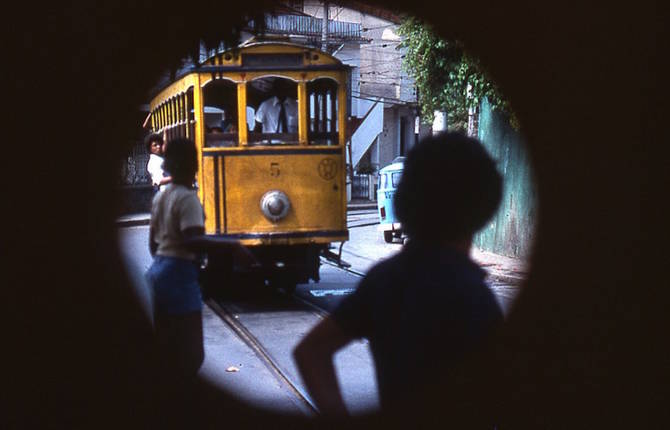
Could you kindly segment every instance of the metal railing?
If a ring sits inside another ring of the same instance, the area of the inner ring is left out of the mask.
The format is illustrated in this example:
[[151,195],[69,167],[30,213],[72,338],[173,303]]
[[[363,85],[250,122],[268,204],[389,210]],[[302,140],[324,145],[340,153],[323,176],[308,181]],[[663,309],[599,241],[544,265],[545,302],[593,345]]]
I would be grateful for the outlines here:
[[121,160],[118,180],[118,184],[122,186],[126,186],[151,185],[151,178],[146,169],[150,154],[143,142],[136,142],[124,160]]
[[351,195],[352,199],[370,199],[370,175],[354,175],[351,190]]
[[[323,19],[308,16],[292,15],[265,15],[265,29],[266,33],[284,34],[320,37],[322,32]],[[328,37],[342,39],[362,39],[362,24],[339,21],[328,20]],[[253,20],[248,26],[253,27]]]

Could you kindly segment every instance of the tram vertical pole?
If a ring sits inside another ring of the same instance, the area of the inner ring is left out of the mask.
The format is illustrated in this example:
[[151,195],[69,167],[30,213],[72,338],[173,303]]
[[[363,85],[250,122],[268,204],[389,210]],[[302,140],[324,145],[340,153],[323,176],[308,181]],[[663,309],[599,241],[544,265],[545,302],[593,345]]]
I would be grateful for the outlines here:
[[197,155],[200,167],[197,172],[198,190],[197,190],[200,201],[204,201],[204,182],[202,149],[204,145],[205,135],[205,119],[203,102],[202,97],[202,90],[201,86],[200,75],[196,73],[193,79],[194,108],[195,130],[194,142],[196,143]]
[[298,91],[298,104],[299,110],[298,121],[299,143],[302,145],[308,145],[308,127],[309,113],[308,104],[307,85],[303,74],[302,80],[299,82],[297,87]]
[[248,122],[246,109],[247,103],[246,81],[243,75],[237,85],[238,116],[238,127],[239,139],[240,145],[245,146],[248,144],[248,135],[247,126]]

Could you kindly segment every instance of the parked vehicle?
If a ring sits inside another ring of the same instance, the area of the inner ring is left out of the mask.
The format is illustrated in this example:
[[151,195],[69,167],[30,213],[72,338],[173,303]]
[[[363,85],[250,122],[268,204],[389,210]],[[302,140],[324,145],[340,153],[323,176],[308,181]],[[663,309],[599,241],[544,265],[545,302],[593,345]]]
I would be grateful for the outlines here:
[[383,236],[386,243],[391,243],[394,239],[403,239],[402,227],[395,215],[393,204],[393,199],[402,174],[405,157],[397,157],[391,164],[381,169],[379,172],[377,196],[377,201],[380,219],[380,223],[378,229],[383,232]]

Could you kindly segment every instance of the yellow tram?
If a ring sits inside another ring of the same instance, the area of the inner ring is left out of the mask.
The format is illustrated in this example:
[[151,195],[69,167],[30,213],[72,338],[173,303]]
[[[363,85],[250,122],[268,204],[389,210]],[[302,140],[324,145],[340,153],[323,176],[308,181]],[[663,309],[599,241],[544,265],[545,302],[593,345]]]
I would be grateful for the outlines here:
[[[165,133],[168,142],[173,137],[188,137],[195,141],[199,157],[197,191],[205,212],[206,234],[238,239],[252,250],[262,264],[261,272],[266,280],[290,288],[309,279],[319,280],[320,254],[327,250],[331,242],[347,241],[345,172],[346,92],[347,69],[339,60],[324,52],[295,44],[273,42],[248,44],[216,54],[200,65],[190,68],[155,96],[151,102],[151,126],[154,132]],[[231,261],[209,259],[209,269],[225,273],[233,268]]]

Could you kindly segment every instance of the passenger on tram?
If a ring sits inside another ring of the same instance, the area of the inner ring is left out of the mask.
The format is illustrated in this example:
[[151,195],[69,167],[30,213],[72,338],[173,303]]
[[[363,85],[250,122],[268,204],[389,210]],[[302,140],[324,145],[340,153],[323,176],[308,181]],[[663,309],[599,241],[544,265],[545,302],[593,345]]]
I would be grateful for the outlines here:
[[291,95],[295,93],[295,89],[288,84],[278,81],[275,87],[275,95],[263,101],[259,106],[255,114],[256,126],[254,131],[261,131],[264,133],[297,133],[298,123],[298,104],[296,99]]
[[237,119],[228,114],[228,110],[224,110],[223,118],[221,121],[221,132],[228,133],[237,133]]
[[229,147],[237,145],[237,137],[233,134],[237,133],[237,127],[233,124],[228,124],[226,131],[221,127],[217,126],[207,127],[206,130],[207,135],[206,137],[207,147]]
[[[469,256],[474,233],[481,229],[496,212],[502,193],[502,179],[493,161],[479,142],[462,134],[450,133],[428,138],[415,146],[408,155],[395,199],[396,212],[409,237],[409,243],[397,254],[373,267],[352,294],[345,298],[333,312],[306,335],[293,352],[298,368],[313,399],[323,414],[348,414],[337,383],[333,360],[336,352],[357,338],[368,338],[374,360],[382,412],[393,413],[408,410],[415,414],[430,401],[433,388],[439,388],[440,396],[452,395],[448,400],[476,406],[478,398],[471,398],[467,378],[481,375],[466,375],[460,381],[455,373],[486,344],[502,321],[502,313],[496,299],[484,281],[486,274]],[[492,428],[492,417],[484,411],[476,411],[485,422],[484,428]],[[442,214],[438,230],[432,222],[436,213]],[[437,182],[435,172],[441,172]]]
[[160,134],[152,133],[145,137],[145,144],[150,153],[149,160],[147,164],[147,171],[151,177],[152,184],[155,190],[163,191],[166,185],[171,182],[171,177],[163,170],[164,139]]

